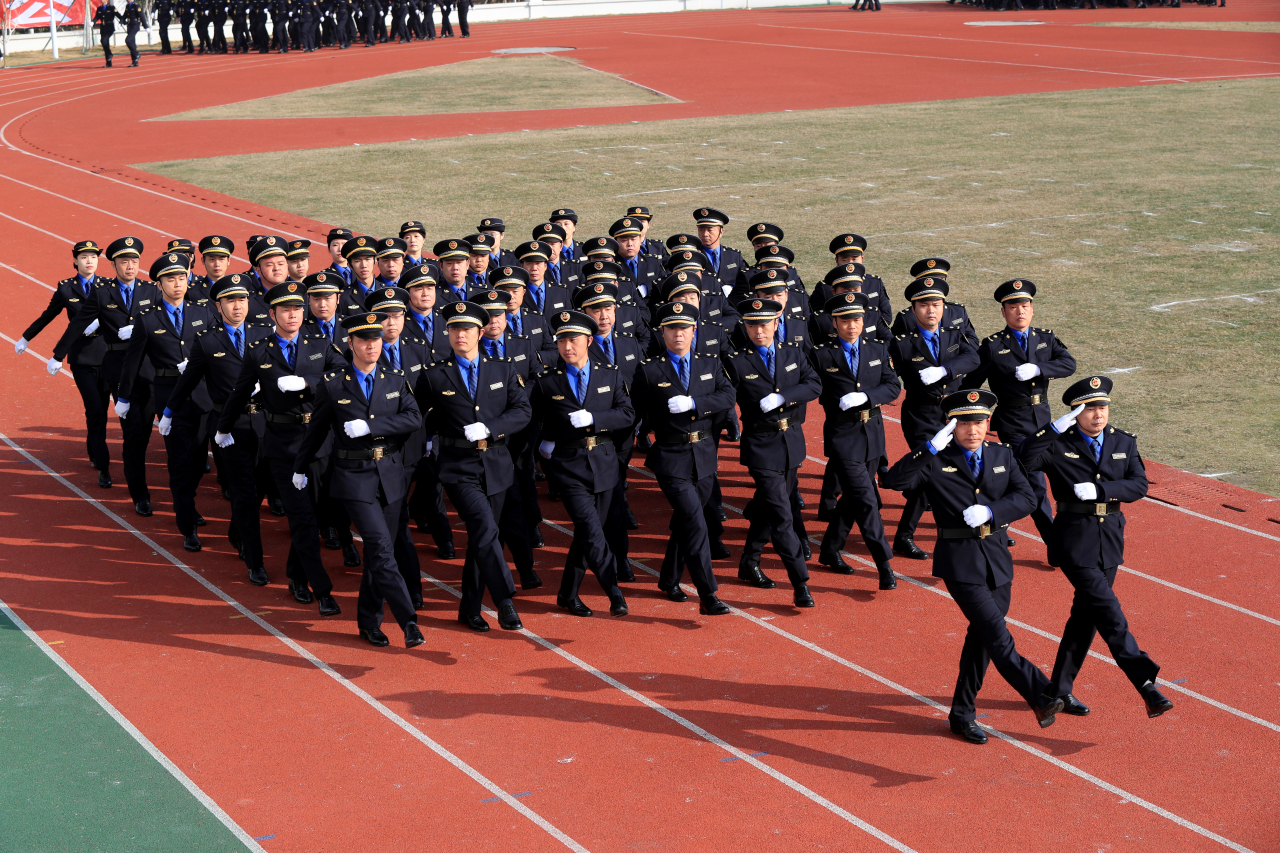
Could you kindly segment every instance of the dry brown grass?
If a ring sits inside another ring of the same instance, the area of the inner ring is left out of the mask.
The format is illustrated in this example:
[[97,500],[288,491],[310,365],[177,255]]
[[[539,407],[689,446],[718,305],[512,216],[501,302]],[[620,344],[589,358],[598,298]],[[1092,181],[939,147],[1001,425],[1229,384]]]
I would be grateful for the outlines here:
[[1268,21],[1261,22],[1245,21],[1199,22],[1154,22],[1103,22],[1091,24],[1093,26],[1176,29],[1207,30],[1223,31],[1269,33],[1280,33],[1280,22]]
[[[518,240],[556,206],[571,205],[582,215],[581,237],[601,234],[629,203],[653,207],[658,235],[692,229],[691,209],[712,204],[733,216],[728,243],[742,248],[747,224],[764,219],[784,226],[805,280],[814,281],[830,266],[827,241],[839,231],[854,230],[871,238],[870,269],[884,277],[899,304],[911,261],[931,254],[953,262],[953,293],[968,305],[981,334],[1001,327],[993,287],[1009,277],[1029,277],[1041,286],[1036,324],[1055,329],[1077,356],[1082,372],[1117,371],[1115,422],[1139,433],[1146,456],[1201,473],[1235,472],[1225,480],[1280,495],[1280,296],[1275,263],[1279,256],[1280,81],[1265,79],[1158,86],[558,130],[153,164],[147,169],[227,194],[373,234],[393,233],[404,218],[422,219],[433,239],[467,233],[480,215],[502,215]],[[430,163],[432,191],[424,197],[417,175]],[[386,177],[382,186],[369,186],[368,174]]]

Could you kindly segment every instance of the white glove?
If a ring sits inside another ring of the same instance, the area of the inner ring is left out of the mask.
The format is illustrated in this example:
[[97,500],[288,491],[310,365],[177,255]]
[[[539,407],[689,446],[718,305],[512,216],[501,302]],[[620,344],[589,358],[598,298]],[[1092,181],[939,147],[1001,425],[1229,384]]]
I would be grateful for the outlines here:
[[232,435],[227,433],[216,432],[214,438],[215,444],[219,447],[224,449],[234,444],[234,439]]
[[129,340],[133,332],[133,324],[120,327],[117,332],[119,340],[124,341]]
[[23,336],[14,344],[14,352],[18,355],[22,354],[28,347],[28,342]]
[[172,422],[172,418],[164,416],[162,416],[158,426],[158,431],[161,436],[166,436],[170,434]]
[[973,528],[979,527],[992,519],[992,514],[990,508],[984,505],[973,505],[964,510],[963,514],[963,518],[966,524]]
[[946,426],[935,435],[929,442],[933,447],[935,451],[939,452],[945,448],[952,440],[952,435],[956,427],[957,421],[953,418],[948,422]]
[[292,478],[292,482],[296,490],[301,490],[305,489],[308,483],[308,477],[304,474],[295,473]]
[[539,446],[538,451],[541,456],[545,459],[550,459],[552,455],[555,446],[555,442],[549,441],[542,441]]
[[189,361],[188,359],[184,359],[176,365],[176,369],[178,370],[180,374],[184,373]]
[[255,396],[261,392],[261,386],[259,382],[255,382],[254,389],[251,396]]
[[678,395],[668,399],[668,408],[670,413],[681,413],[691,411],[694,407],[694,402],[692,397],[687,395]]
[[919,375],[923,384],[927,385],[931,385],[944,378],[947,374],[946,368],[939,366],[930,366],[920,370]]
[[45,366],[50,376],[57,375],[61,368],[61,362],[54,358],[50,358]]
[[722,285],[722,290],[726,299],[732,292],[733,288],[729,285]]
[[124,419],[126,418],[131,407],[130,403],[126,401],[117,400],[114,407],[114,411],[119,418]]
[[1071,425],[1075,423],[1077,418],[1084,410],[1086,406],[1081,404],[1068,413],[1055,420],[1052,425],[1055,431],[1060,434],[1066,431]]
[[571,425],[576,428],[580,428],[588,426],[594,422],[594,418],[592,414],[586,410],[582,409],[570,413],[569,418]]
[[489,428],[482,423],[468,424],[464,428],[464,436],[469,441],[479,441],[489,436],[490,432]]
[[761,399],[759,403],[762,412],[769,412],[782,406],[785,402],[784,397],[779,393],[774,392]]
[[425,454],[430,454],[432,450],[433,445],[432,441],[428,440],[425,446]]
[[83,333],[84,336],[89,336],[95,333],[99,327],[99,320],[95,319],[88,325]]
[[1027,363],[1018,365],[1015,371],[1015,377],[1020,381],[1026,381],[1040,375],[1041,370],[1038,365]]
[[307,383],[305,379],[299,376],[288,375],[279,377],[277,383],[279,390],[286,392],[299,391],[305,388]]
[[647,285],[641,284],[637,284],[636,288],[639,294],[643,297],[647,297],[648,293]]
[[1085,483],[1079,483],[1074,485],[1074,493],[1081,501],[1095,501],[1098,495],[1095,483]]
[[861,392],[851,392],[841,397],[839,403],[840,409],[843,411],[860,406],[867,402],[868,398],[866,394]]
[[359,419],[346,421],[343,426],[344,430],[349,437],[356,438],[370,434],[370,428],[366,420]]

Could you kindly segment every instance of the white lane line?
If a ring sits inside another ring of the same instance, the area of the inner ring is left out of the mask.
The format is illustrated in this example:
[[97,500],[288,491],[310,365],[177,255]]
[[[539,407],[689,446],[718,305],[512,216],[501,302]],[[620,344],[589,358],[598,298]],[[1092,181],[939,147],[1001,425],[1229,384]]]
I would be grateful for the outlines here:
[[585,848],[495,783],[337,671],[191,568],[114,512],[44,464],[1,432],[0,440],[45,472],[78,497],[94,507],[213,594],[359,698],[380,714],[525,817],[575,853],[590,853]]
[[265,849],[230,817],[223,809],[159,749],[133,724],[19,617],[4,601],[0,599],[0,611],[11,621],[54,663],[82,690],[91,698],[159,764],[185,788],[197,801],[215,817],[248,849],[257,853],[266,853]]
[[[1240,853],[1254,853],[1246,847],[1217,834],[1060,759],[988,725],[980,724],[982,728],[1013,746],[1060,769],[1139,806],[1182,827]],[[872,671],[858,665],[837,654],[795,635],[740,609],[730,606],[734,614],[799,645],[815,653],[940,712],[949,712],[948,708],[935,701]],[[659,573],[634,560],[628,560],[637,568],[655,576]]]
[[[74,241],[61,235],[56,234],[0,211],[0,216],[34,230],[69,244],[74,243]],[[1,174],[0,177],[8,177]],[[9,269],[13,268],[5,266]]]
[[1214,523],[1274,541],[1280,542],[1280,537],[1250,528],[1245,527],[1193,511],[1183,507],[1159,501],[1149,497],[1144,497],[1143,501]]
[[[56,290],[56,288],[30,275],[4,263],[0,262],[0,267],[21,277],[25,278],[46,289],[52,291]],[[49,233],[51,232],[42,232],[53,236],[57,236]],[[22,220],[14,220],[19,222]],[[21,224],[29,224],[25,222]],[[11,219],[13,217],[6,217]]]
[[[47,363],[48,359],[29,348],[24,351],[44,363]],[[59,373],[68,377],[74,380],[74,375],[65,367],[59,368]],[[16,344],[17,341],[0,332],[0,338],[12,344]]]
[[1208,297],[1168,302],[1149,306],[1149,310],[1164,312],[1170,312],[1174,306],[1223,300],[1238,299],[1248,302],[1259,302],[1263,301],[1253,298],[1260,294],[1280,293],[1280,289],[1268,289],[1258,291],[1226,295],[1214,297]]
[[[914,853],[913,849],[792,778],[769,766],[754,756],[743,751],[647,696],[631,688],[553,643],[524,627],[518,632],[540,646],[558,655],[575,666],[710,743],[720,748],[843,819],[890,847],[903,853]],[[422,579],[460,599],[461,592],[422,571]],[[542,523],[572,538],[572,531],[545,519]],[[483,610],[493,616],[493,611],[486,606]]]

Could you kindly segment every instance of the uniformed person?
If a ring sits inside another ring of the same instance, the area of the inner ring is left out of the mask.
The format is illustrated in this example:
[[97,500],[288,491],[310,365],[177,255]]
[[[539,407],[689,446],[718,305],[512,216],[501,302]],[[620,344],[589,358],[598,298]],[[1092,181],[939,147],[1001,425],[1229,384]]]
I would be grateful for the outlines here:
[[468,533],[468,554],[463,570],[459,621],[476,631],[490,630],[481,613],[482,597],[486,586],[497,610],[500,627],[510,631],[523,628],[511,599],[516,590],[503,555],[498,526],[504,496],[514,479],[514,467],[506,443],[508,437],[529,424],[531,408],[515,368],[505,360],[486,358],[481,349],[482,328],[489,323],[489,312],[477,304],[464,301],[447,305],[444,310],[453,355],[428,367],[419,386],[423,405],[429,410],[427,431],[439,438],[438,475]]
[[339,313],[340,317],[353,316],[364,313],[364,303],[377,284],[378,267],[377,263],[378,241],[370,236],[358,236],[347,240],[343,247],[342,252],[351,270],[351,281],[339,302]]
[[[85,414],[86,432],[86,450],[90,461],[98,473],[98,483],[101,488],[111,488],[110,456],[106,439],[107,412],[111,390],[101,370],[106,348],[104,337],[99,332],[100,322],[94,322],[76,339],[69,343],[66,355],[71,373],[81,397]],[[15,354],[22,354],[34,338],[65,309],[69,324],[93,297],[93,292],[97,287],[112,284],[111,279],[98,276],[96,272],[102,250],[94,240],[77,241],[72,247],[74,275],[57,283],[47,308],[24,332],[14,347]],[[47,372],[55,377],[62,367],[62,358],[52,357],[46,363]]]
[[426,233],[424,225],[420,221],[408,220],[401,225],[398,236],[406,245],[403,261],[405,267],[421,265],[424,261],[422,253],[424,246]]
[[310,253],[311,240],[296,239],[289,242],[286,251],[286,256],[289,280],[303,282],[309,273]]
[[496,267],[516,264],[518,260],[515,253],[501,247],[505,232],[505,225],[502,219],[495,217],[487,217],[482,219],[476,229],[479,233],[487,235],[494,240],[491,256],[490,269]]
[[[723,327],[731,338],[741,319],[737,310],[723,294],[718,285],[718,279],[711,276],[709,260],[702,252],[692,249],[680,249],[669,252],[663,267],[673,274],[684,272],[696,278],[699,285],[700,295],[698,302],[699,311],[703,320],[715,323]],[[663,288],[669,283],[669,276],[663,280]],[[656,303],[664,300],[660,291]]]
[[1143,698],[1149,718],[1170,710],[1173,704],[1155,686],[1159,668],[1138,646],[1113,588],[1117,571],[1123,559],[1125,518],[1121,506],[1144,498],[1149,486],[1135,436],[1108,423],[1113,381],[1104,376],[1091,376],[1072,384],[1063,395],[1063,404],[1074,408],[1023,442],[1018,457],[1028,471],[1048,475],[1058,510],[1049,532],[1064,573],[1076,591],[1046,694],[1063,700],[1065,713],[1082,716],[1091,710],[1072,695],[1072,687],[1096,634],[1101,634],[1114,660]]
[[385,603],[403,631],[406,648],[425,642],[416,622],[416,612],[395,561],[394,545],[407,485],[403,455],[404,441],[421,427],[421,415],[403,371],[380,366],[384,315],[373,312],[343,319],[351,341],[352,363],[326,373],[315,388],[315,410],[293,463],[292,485],[298,493],[307,488],[312,464],[323,448],[333,445],[333,473],[329,488],[330,496],[341,501],[364,541],[365,557],[359,592],[357,623],[361,638],[377,647],[390,644],[381,627]]
[[100,27],[100,41],[105,60],[105,67],[112,68],[113,54],[111,48],[111,43],[115,30],[115,23],[117,19],[123,20],[123,16],[115,7],[113,3],[105,2],[95,10],[92,21]]
[[307,303],[307,316],[302,329],[303,333],[310,335],[323,335],[340,353],[346,351],[349,337],[340,323],[339,308],[339,300],[343,291],[343,279],[327,270],[306,277],[303,281],[305,288]]
[[[973,325],[963,304],[944,299],[942,315],[939,322],[943,328],[957,328],[976,350],[979,340]],[[914,283],[926,278],[931,278],[937,281],[948,282],[950,263],[942,258],[925,258],[912,265],[910,273]],[[890,329],[896,337],[916,331],[917,322],[913,306],[908,306],[898,313]]]
[[[245,352],[272,333],[271,326],[248,322],[249,294],[247,278],[238,273],[216,280],[211,289],[211,300],[218,315],[215,321],[195,336],[187,366],[170,393],[167,405],[168,415],[183,410],[189,398],[203,384],[209,396],[215,426],[225,409],[227,400],[243,368]],[[235,442],[220,450],[219,471],[223,471],[231,501],[231,522],[228,529],[228,538],[246,565],[251,583],[264,586],[270,582],[266,571],[260,530],[259,509],[267,490],[266,482],[270,475],[261,459],[261,437],[265,430],[265,420],[256,400],[252,398],[236,417],[230,432]]]
[[523,269],[528,273],[529,280],[524,300],[524,307],[541,315],[546,318],[571,306],[570,291],[566,286],[549,281],[546,276],[551,252],[550,246],[538,240],[533,240],[521,244],[515,248],[515,255]]
[[583,282],[578,263],[568,260],[562,253],[568,233],[560,226],[549,222],[534,227],[532,236],[534,240],[541,242],[549,248],[549,255],[546,278],[552,284],[563,286],[572,294]]
[[891,553],[880,512],[881,504],[873,475],[886,451],[882,406],[897,401],[901,388],[888,347],[864,330],[869,305],[865,293],[845,292],[832,297],[826,308],[839,337],[816,347],[810,358],[822,383],[820,402],[826,412],[823,431],[827,469],[838,480],[840,495],[820,547],[819,562],[840,574],[855,573],[840,554],[855,523],[877,567],[880,590],[896,589],[896,580],[891,567]]
[[230,273],[230,260],[235,247],[234,242],[225,236],[217,235],[209,235],[202,238],[198,244],[204,275],[200,277],[198,283],[193,279],[192,286],[203,298],[212,299],[211,290],[212,285]]
[[270,289],[288,280],[288,264],[286,254],[287,241],[282,237],[271,235],[266,235],[255,238],[251,237],[246,247],[251,267],[250,273],[253,283],[250,287],[250,309],[249,320],[258,323],[271,323],[270,308],[266,295]]
[[520,266],[503,266],[490,271],[487,284],[490,288],[504,290],[512,296],[508,309],[507,324],[514,334],[527,336],[544,359],[554,359],[557,352],[553,336],[542,314],[527,307],[525,298],[529,280],[528,273]]
[[743,512],[750,524],[739,565],[738,578],[758,588],[771,589],[776,585],[761,571],[759,563],[765,542],[771,541],[789,576],[797,608],[815,606],[808,588],[809,575],[793,520],[791,495],[798,490],[798,469],[807,457],[803,429],[808,402],[818,398],[823,386],[800,345],[776,341],[776,327],[784,305],[771,299],[755,299],[739,304],[747,345],[724,359],[725,371],[736,389],[743,428],[739,456],[754,482],[756,491]]
[[635,375],[631,396],[638,416],[645,417],[656,437],[646,456],[646,466],[653,472],[672,509],[672,559],[664,562],[658,586],[673,601],[688,600],[679,584],[686,562],[700,597],[700,612],[706,615],[725,615],[732,611],[715,596],[718,586],[712,569],[710,544],[705,514],[711,501],[713,480],[717,465],[716,445],[710,440],[713,417],[733,407],[735,394],[718,358],[693,353],[693,337],[699,311],[688,303],[674,302],[661,305],[654,319],[665,343],[662,354],[642,363]]
[[[75,347],[82,346],[82,338],[95,329],[101,335],[105,349],[102,359],[101,376],[112,394],[118,398],[125,357],[139,315],[162,299],[155,284],[138,278],[143,242],[136,237],[122,237],[109,244],[105,253],[115,270],[115,278],[99,284],[86,294],[82,309],[76,313],[54,348],[52,360],[62,362]],[[134,418],[120,420],[123,437],[122,457],[126,481],[137,515],[151,517],[150,493],[147,485],[145,459],[154,421],[150,383],[153,373],[149,362],[142,365],[131,389],[131,408]]]
[[194,54],[195,50],[191,32],[191,28],[196,19],[196,0],[178,0],[179,4],[178,10],[182,41],[182,52],[188,54]]
[[[907,392],[901,406],[901,426],[908,446],[916,447],[944,426],[942,402],[946,395],[958,389],[964,375],[978,367],[979,357],[961,327],[941,325],[945,310],[944,300],[950,289],[945,279],[928,276],[914,280],[903,292],[911,307],[913,332],[897,336],[889,348],[889,354]],[[894,551],[911,559],[927,559],[928,555],[914,543],[914,531],[927,505],[922,491],[915,490],[905,495],[906,505],[901,516],[893,544]]]
[[637,218],[625,217],[611,224],[609,235],[617,246],[616,260],[622,271],[619,277],[620,298],[633,291],[640,301],[647,302],[650,310],[662,301],[658,289],[665,276],[662,260],[655,256],[646,254],[641,251],[644,242],[642,229],[643,221]]
[[443,305],[453,302],[465,301],[467,293],[466,277],[470,255],[471,242],[461,239],[450,239],[437,242],[432,251],[436,256],[441,278],[438,287],[438,300]]
[[352,271],[342,251],[347,241],[356,236],[349,229],[341,228],[333,228],[326,234],[326,242],[331,260],[331,265],[326,269],[341,276],[345,285],[349,287],[353,280]]
[[486,277],[492,263],[491,252],[495,245],[494,238],[486,234],[475,233],[468,235],[464,238],[469,245],[468,267],[465,282],[468,291],[485,289]]
[[152,7],[155,14],[161,46],[160,55],[172,55],[172,49],[169,34],[169,28],[172,22],[173,4],[172,0],[157,0]]
[[[981,365],[963,379],[962,388],[978,388],[985,382],[997,396],[1000,404],[992,416],[992,426],[1002,442],[1016,448],[1026,439],[1049,424],[1051,420],[1047,391],[1050,379],[1068,377],[1076,373],[1076,360],[1051,330],[1032,327],[1036,285],[1026,278],[1003,282],[995,291],[994,298],[1000,305],[1007,328],[981,341],[978,350]],[[1044,476],[1037,473],[1030,478],[1038,503],[1031,517],[1045,543],[1051,542],[1052,514],[1047,497]],[[1050,565],[1057,565],[1056,554],[1050,554]]]
[[809,335],[809,317],[802,304],[791,305],[790,294],[785,271],[774,268],[760,270],[751,277],[749,284],[755,298],[777,301],[782,306],[775,332],[777,342],[797,345],[806,355],[814,344]]
[[894,319],[889,292],[881,277],[866,271],[866,253],[868,246],[866,239],[856,234],[840,234],[830,242],[829,249],[835,257],[836,265],[855,263],[864,265],[862,292],[867,294],[869,312],[877,313],[881,316],[875,321],[882,324],[886,330],[890,330]]
[[727,214],[713,208],[700,208],[693,213],[697,226],[697,235],[701,248],[711,262],[712,274],[719,282],[724,295],[729,297],[737,281],[739,272],[747,266],[739,250],[720,244],[724,229],[730,220]]
[[1004,621],[1010,605],[1013,567],[1005,532],[1010,524],[1031,513],[1034,497],[1013,450],[1005,445],[986,441],[990,414],[996,403],[995,394],[984,390],[965,390],[947,395],[940,405],[945,424],[932,438],[913,444],[912,449],[889,470],[888,486],[901,491],[924,490],[932,506],[939,533],[931,574],[941,580],[969,623],[961,654],[959,673],[949,715],[950,730],[971,743],[986,744],[987,736],[976,723],[975,700],[990,661],[1033,710],[1041,728],[1048,727],[1065,705],[1061,699],[1044,695],[1049,682],[1040,669],[1020,655]]
[[647,206],[630,206],[626,212],[626,217],[640,219],[642,223],[642,252],[656,257],[661,261],[665,261],[668,254],[667,248],[661,240],[649,237],[649,233],[652,223],[652,212]]
[[128,0],[123,13],[120,13],[119,18],[126,28],[126,37],[125,42],[131,56],[131,67],[139,67],[139,53],[136,43],[136,37],[139,29],[150,29],[147,14],[136,0]]
[[558,226],[565,232],[565,237],[561,252],[562,261],[573,264],[580,264],[585,258],[581,241],[575,240],[576,230],[579,219],[575,211],[569,208],[559,208],[550,214],[547,221]]
[[542,425],[538,450],[547,474],[573,524],[573,535],[556,603],[576,616],[589,617],[593,611],[578,597],[586,567],[591,569],[609,600],[611,616],[627,616],[629,606],[617,584],[617,562],[609,547],[605,529],[620,473],[616,454],[615,433],[629,433],[634,423],[634,411],[619,369],[592,354],[593,337],[600,331],[590,317],[574,309],[552,315],[551,322],[557,341],[559,360],[556,367],[545,371],[533,382],[532,402],[535,420]]
[[[263,451],[289,521],[291,545],[286,568],[291,595],[301,603],[310,603],[318,597],[323,612],[337,605],[332,599],[332,583],[322,563],[317,516],[318,488],[332,443],[321,444],[308,471],[313,488],[305,492],[293,488],[294,464],[316,404],[316,390],[326,374],[346,367],[345,361],[325,336],[302,334],[305,313],[305,284],[287,281],[271,288],[266,295],[274,328],[272,334],[247,347],[242,369],[219,417],[214,442],[224,449],[234,445],[233,429],[253,397],[258,398],[266,416]],[[283,244],[263,248],[278,251],[283,261]]]

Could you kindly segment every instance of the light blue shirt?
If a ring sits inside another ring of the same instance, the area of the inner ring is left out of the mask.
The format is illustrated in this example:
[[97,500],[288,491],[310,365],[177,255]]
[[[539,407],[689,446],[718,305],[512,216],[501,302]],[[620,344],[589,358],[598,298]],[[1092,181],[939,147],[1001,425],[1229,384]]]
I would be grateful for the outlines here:
[[372,387],[373,377],[376,367],[366,373],[351,365],[357,377],[358,383],[365,394],[367,400],[372,398]]
[[476,387],[478,392],[478,367],[480,359],[478,354],[475,360],[469,360],[459,355],[455,355],[455,359],[459,369],[459,373],[464,387],[470,391],[470,386],[467,381],[468,371],[473,370],[477,371],[476,376]]
[[859,348],[856,341],[852,343],[841,340],[841,345],[847,361],[852,371],[856,377],[858,371]]
[[183,307],[181,303],[176,306],[172,305],[166,300],[161,300],[166,312],[172,325],[180,335],[182,331]]
[[571,387],[577,397],[580,380],[582,383],[582,396],[578,402],[585,404],[586,398],[586,391],[589,386],[590,368],[589,359],[581,369],[575,367],[571,365],[566,365],[566,374],[569,379]]

